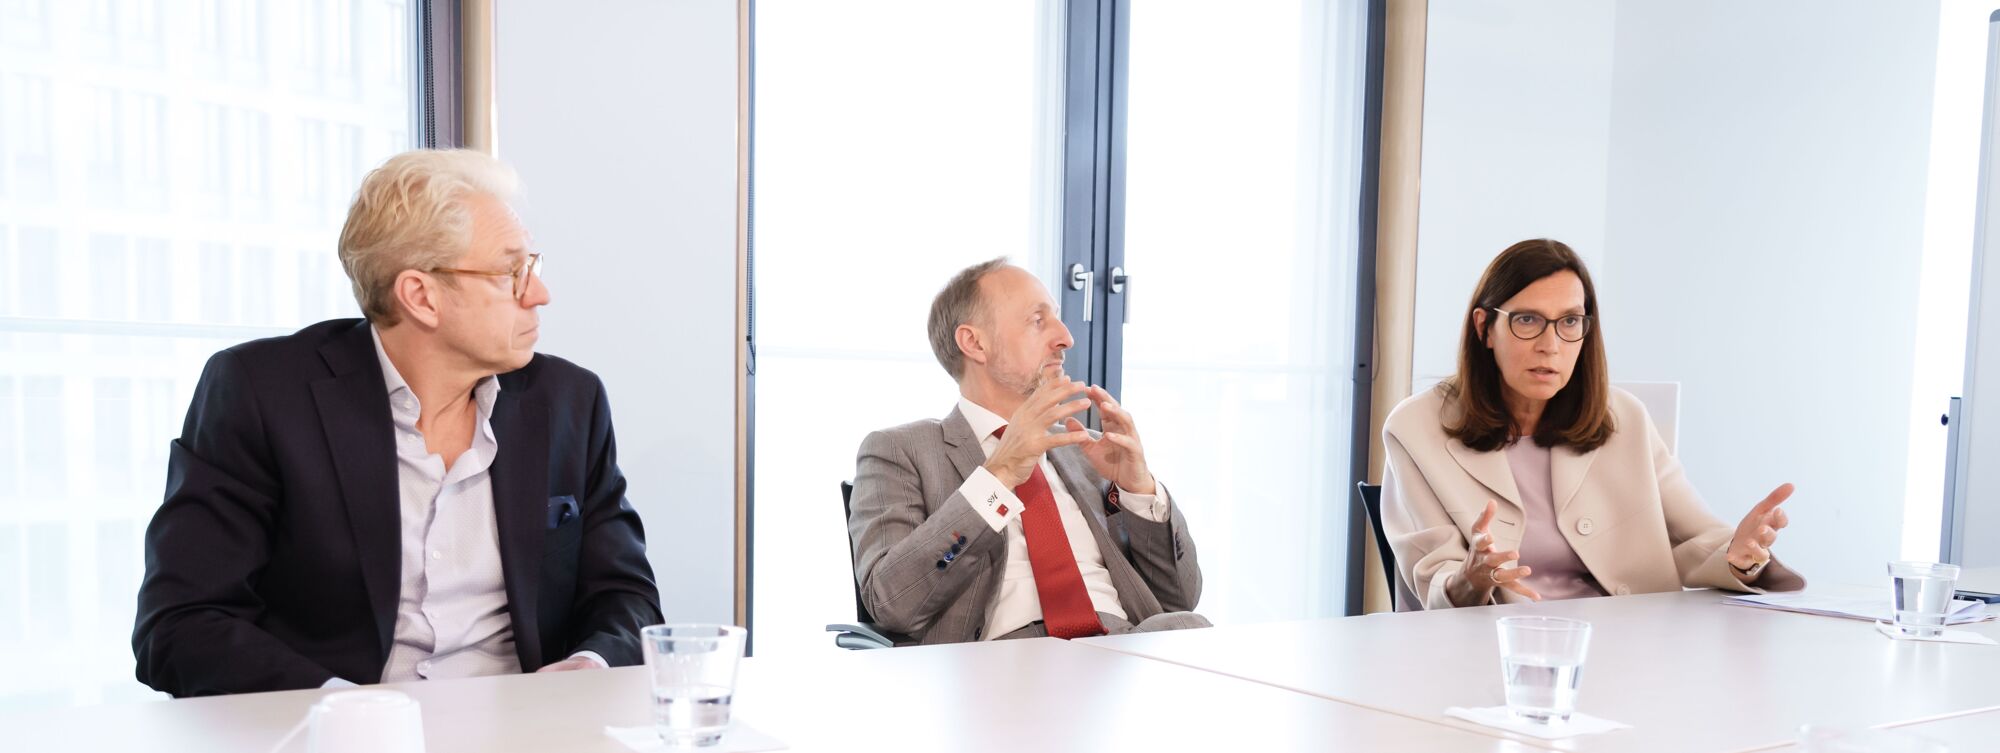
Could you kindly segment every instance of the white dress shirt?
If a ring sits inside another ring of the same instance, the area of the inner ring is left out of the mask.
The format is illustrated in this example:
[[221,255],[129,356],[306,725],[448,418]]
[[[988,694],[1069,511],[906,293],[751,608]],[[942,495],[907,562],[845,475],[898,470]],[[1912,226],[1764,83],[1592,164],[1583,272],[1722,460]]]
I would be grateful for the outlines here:
[[[401,579],[393,642],[380,679],[391,682],[519,673],[521,669],[514,642],[500,554],[490,470],[498,445],[489,420],[500,388],[497,377],[485,377],[474,388],[477,417],[472,445],[447,469],[441,455],[431,453],[417,425],[421,412],[420,402],[383,349],[378,331],[370,328],[389,398],[395,434],[400,505]],[[576,654],[605,667],[602,657],[587,651]],[[348,684],[336,677],[327,686]]]
[[[1023,505],[1015,494],[982,466],[973,471],[958,490],[995,531],[1006,533],[1006,565],[998,591],[987,611],[983,636],[988,641],[1043,619],[1025,535],[1019,520]],[[1065,532],[1095,611],[1131,618],[1122,607],[1099,548],[1081,510],[1045,453],[1038,463],[1047,480]],[[958,405],[988,458],[1001,441],[993,432],[1008,425],[1006,419],[962,397]],[[1154,494],[1137,494],[1119,487],[1119,503],[1125,511],[1156,523],[1168,519],[1169,501],[1163,486]]]

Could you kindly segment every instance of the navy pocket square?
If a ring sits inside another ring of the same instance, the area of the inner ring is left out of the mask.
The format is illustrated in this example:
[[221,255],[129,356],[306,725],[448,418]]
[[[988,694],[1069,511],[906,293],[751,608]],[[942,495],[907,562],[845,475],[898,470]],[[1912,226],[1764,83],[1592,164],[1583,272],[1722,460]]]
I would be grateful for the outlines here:
[[549,498],[547,505],[546,527],[551,530],[555,529],[569,522],[578,516],[578,505],[574,497],[566,495]]

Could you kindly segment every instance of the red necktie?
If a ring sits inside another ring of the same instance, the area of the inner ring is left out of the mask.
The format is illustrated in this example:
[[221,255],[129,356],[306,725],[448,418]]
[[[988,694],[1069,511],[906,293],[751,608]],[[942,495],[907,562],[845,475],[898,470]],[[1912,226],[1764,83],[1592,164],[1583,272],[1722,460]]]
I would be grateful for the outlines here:
[[[1064,639],[1102,635],[1106,632],[1092,604],[1064,528],[1048,482],[1037,461],[1029,480],[1012,490],[1024,505],[1021,515],[1024,535],[1043,615],[1043,621],[1049,635]],[[1004,435],[1004,426],[994,432],[996,436]]]

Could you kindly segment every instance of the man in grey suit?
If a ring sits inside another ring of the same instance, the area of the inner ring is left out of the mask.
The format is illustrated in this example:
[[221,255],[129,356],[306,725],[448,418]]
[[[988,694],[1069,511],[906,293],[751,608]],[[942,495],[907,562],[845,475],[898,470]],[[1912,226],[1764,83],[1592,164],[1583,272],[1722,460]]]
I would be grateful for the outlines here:
[[[1060,638],[1209,626],[1193,612],[1202,588],[1196,553],[1180,509],[1149,470],[1132,416],[1103,388],[1070,380],[1061,369],[1065,351],[1074,343],[1045,287],[1026,271],[997,259],[962,270],[938,294],[929,313],[929,341],[941,365],[958,381],[962,399],[943,420],[923,420],[869,434],[860,448],[849,523],[863,600],[881,628],[925,644],[1050,635]],[[1096,405],[1105,431],[1088,431],[1074,416]]]

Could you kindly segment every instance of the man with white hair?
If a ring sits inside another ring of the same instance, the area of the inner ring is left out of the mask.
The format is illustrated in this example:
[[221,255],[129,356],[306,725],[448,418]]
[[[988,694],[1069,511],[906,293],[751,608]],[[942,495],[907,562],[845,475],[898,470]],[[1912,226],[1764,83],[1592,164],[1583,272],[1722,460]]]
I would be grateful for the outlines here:
[[179,438],[172,442],[165,498],[146,532],[146,567],[133,639],[138,679],[175,697],[639,664],[639,629],[662,620],[657,590],[646,556],[641,520],[626,499],[604,387],[593,373],[559,358],[536,354],[538,308],[551,302],[521,223],[506,203],[518,182],[510,168],[478,152],[418,150],[396,156],[364,178],[340,238],[338,252],[366,318],[323,321],[290,335],[231,346],[208,360]]

